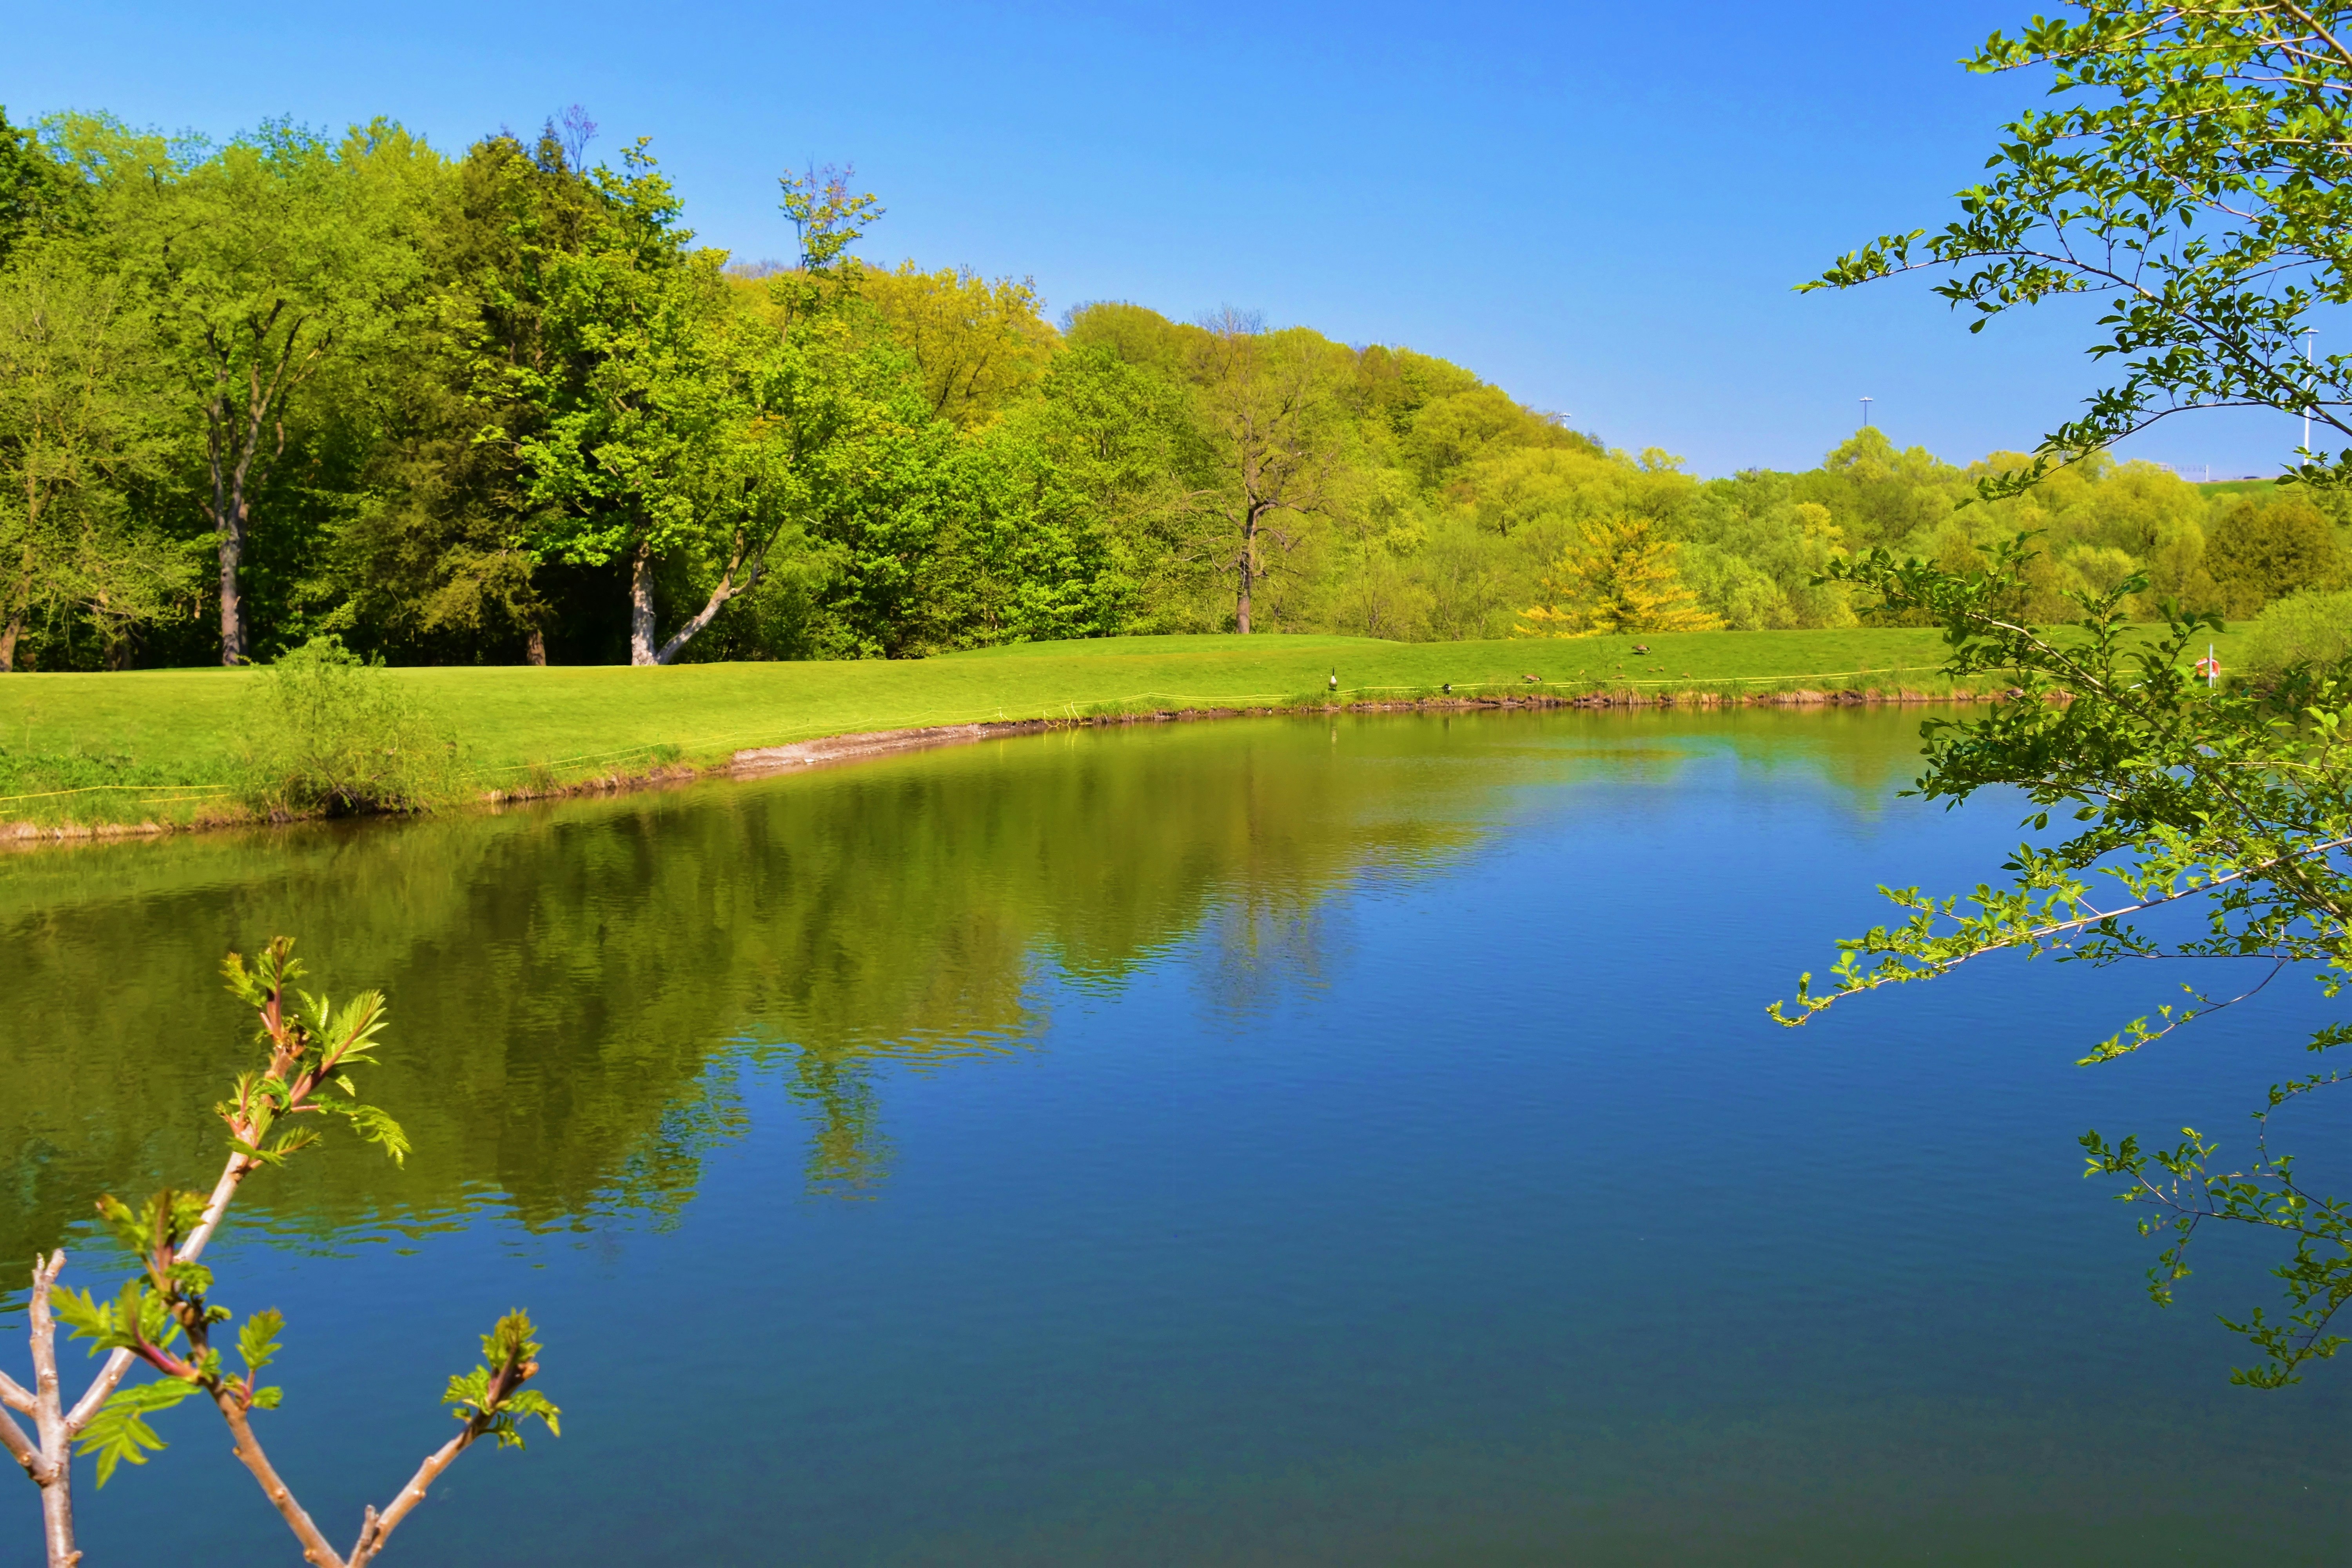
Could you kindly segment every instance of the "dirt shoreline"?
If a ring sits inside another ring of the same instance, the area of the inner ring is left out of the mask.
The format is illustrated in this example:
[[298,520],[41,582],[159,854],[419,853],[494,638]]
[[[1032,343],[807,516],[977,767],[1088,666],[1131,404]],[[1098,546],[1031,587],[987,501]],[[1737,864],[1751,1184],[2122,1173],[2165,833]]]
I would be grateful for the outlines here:
[[1801,690],[1745,696],[1724,696],[1709,693],[1667,694],[1654,698],[1626,693],[1597,693],[1568,698],[1539,693],[1497,698],[1444,698],[1287,707],[1203,708],[1140,713],[987,721],[839,735],[772,747],[737,751],[725,766],[709,770],[713,775],[741,778],[851,763],[898,752],[1057,731],[1250,717],[1306,716],[1317,714],[1698,707],[1902,706],[1998,700],[2002,694]]
[[[1533,691],[1499,697],[1447,697],[1295,706],[1219,707],[1128,713],[996,721],[833,735],[778,746],[740,749],[721,763],[698,767],[673,763],[545,786],[486,792],[477,804],[488,809],[544,800],[613,795],[712,779],[749,779],[809,768],[838,766],[908,752],[1062,731],[1242,718],[1379,713],[1633,709],[1909,706],[2004,700],[2007,692],[1799,689],[1759,694],[1597,692],[1569,696]],[[267,825],[260,817],[201,818],[190,823],[36,824],[29,822],[0,823],[0,850],[125,838],[152,839],[186,833]]]

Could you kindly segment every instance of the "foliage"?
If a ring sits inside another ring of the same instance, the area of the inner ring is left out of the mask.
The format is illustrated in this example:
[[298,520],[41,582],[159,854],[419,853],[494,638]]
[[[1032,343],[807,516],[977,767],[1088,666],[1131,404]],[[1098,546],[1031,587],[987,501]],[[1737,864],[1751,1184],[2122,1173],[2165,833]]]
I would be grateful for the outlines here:
[[[369,991],[342,1005],[291,988],[303,973],[288,938],[276,939],[251,967],[232,952],[221,966],[230,992],[256,1013],[261,1066],[240,1074],[215,1111],[228,1133],[229,1157],[210,1194],[166,1188],[138,1207],[108,1194],[98,1202],[99,1216],[136,1268],[111,1300],[57,1284],[66,1258],[61,1250],[36,1259],[29,1316],[36,1381],[31,1389],[0,1374],[0,1440],[40,1489],[50,1568],[70,1568],[78,1561],[70,1499],[72,1455],[93,1455],[101,1488],[122,1462],[139,1466],[165,1446],[149,1418],[195,1396],[214,1405],[230,1429],[233,1453],[248,1469],[313,1563],[331,1568],[358,1568],[379,1555],[388,1536],[458,1454],[486,1435],[503,1447],[521,1447],[520,1420],[536,1417],[556,1431],[558,1407],[524,1384],[537,1373],[539,1347],[527,1314],[508,1314],[483,1341],[484,1364],[451,1379],[445,1400],[462,1425],[459,1435],[434,1452],[384,1510],[367,1509],[354,1546],[337,1553],[276,1471],[250,1422],[254,1413],[278,1408],[283,1390],[259,1382],[277,1352],[285,1321],[274,1309],[250,1313],[236,1334],[242,1373],[228,1372],[213,1338],[235,1315],[213,1298],[214,1274],[199,1258],[244,1182],[258,1170],[279,1167],[320,1138],[310,1117],[338,1117],[398,1163],[409,1151],[405,1132],[381,1107],[360,1098],[352,1072],[373,1066],[385,1020],[384,997]],[[58,1324],[108,1359],[89,1390],[68,1410],[57,1384],[55,1330]],[[134,1363],[161,1374],[154,1383],[125,1384]],[[6,1409],[35,1418],[29,1436]]]
[[[2013,950],[2100,966],[2155,959],[2252,961],[2261,977],[2247,987],[2186,984],[2187,1005],[2162,1005],[2088,1048],[2083,1065],[2111,1062],[2165,1038],[2205,1015],[2248,1000],[2289,969],[2308,973],[2334,998],[2352,964],[2352,873],[2343,858],[2352,840],[2352,762],[2344,729],[2352,703],[2352,664],[2290,665],[2273,684],[2208,690],[2185,665],[2219,618],[2175,611],[2154,634],[2132,626],[2126,606],[2147,584],[2137,575],[2076,599],[2077,619],[2064,629],[2033,627],[2009,612],[2033,552],[2023,537],[2001,548],[1990,566],[1958,574],[1879,550],[1833,566],[1831,574],[1945,628],[1952,679],[2010,684],[2010,700],[1972,722],[1929,720],[1921,796],[1959,803],[1988,788],[2022,792],[2035,833],[2072,818],[2054,841],[2021,843],[2004,866],[2010,883],[1940,899],[1911,888],[1884,889],[1905,918],[1846,942],[1825,994],[1802,977],[1792,1013],[1774,1004],[1779,1021],[1801,1025],[1843,998],[1888,984],[1933,980],[1987,952]],[[2125,1178],[2124,1200],[2152,1207],[2140,1230],[2168,1238],[2149,1278],[2153,1299],[2168,1305],[2192,1235],[2207,1221],[2248,1225],[2291,1238],[2294,1254],[2275,1270],[2287,1287],[2288,1312],[2228,1321],[2263,1357],[2232,1379],[2266,1387],[2292,1382],[2346,1342],[2327,1326],[2352,1292],[2352,1205],[2305,1191],[2289,1157],[2268,1147],[2268,1117],[2343,1078],[2322,1067],[2270,1089],[2252,1159],[2216,1162],[2217,1145],[2190,1131],[2170,1150],[2084,1133],[2092,1173]],[[2202,910],[2205,934],[2172,937],[2148,921],[2177,904]],[[2352,1024],[2316,1030],[2308,1048],[2321,1054],[2352,1038]]]
[[1043,318],[1033,281],[988,279],[962,268],[924,272],[908,260],[894,270],[868,269],[858,277],[857,292],[873,309],[888,341],[901,347],[912,361],[922,396],[931,414],[963,429],[987,423],[1018,402],[1047,369],[1058,340]]
[[325,636],[287,654],[271,665],[249,700],[250,793],[257,805],[274,815],[415,811],[445,798],[460,786],[453,742],[440,736],[414,699],[389,679],[382,665],[362,661],[333,637]]
[[529,137],[499,132],[447,155],[383,119],[335,136],[277,123],[215,147],[77,114],[2,135],[0,297],[81,300],[81,330],[13,372],[25,403],[69,403],[78,364],[103,366],[101,412],[73,492],[26,575],[20,538],[0,539],[15,668],[94,669],[266,658],[323,635],[395,665],[902,658],[1031,639],[1252,628],[1469,641],[1505,637],[1597,518],[1645,518],[1699,613],[1740,630],[1836,629],[1858,613],[1824,567],[1842,553],[1880,546],[1969,571],[2021,529],[2045,540],[2020,588],[2031,616],[2063,615],[2067,595],[2147,575],[2132,612],[2152,617],[2161,598],[2244,616],[2278,594],[2333,582],[2325,540],[2286,553],[2220,545],[2228,507],[2154,466],[2082,459],[2031,493],[1974,505],[1979,485],[2032,461],[2009,453],[1962,467],[1864,428],[1806,471],[1698,479],[1658,449],[1615,450],[1460,367],[1396,344],[1350,345],[1235,310],[1185,322],[1125,300],[1082,304],[1052,326],[1025,279],[857,258],[882,211],[843,171],[812,168],[780,182],[792,259],[748,263],[704,247],[643,139],[598,162],[582,113]]
[[[1973,332],[2004,311],[2080,294],[2101,301],[2093,356],[2116,361],[2118,379],[2089,398],[2086,413],[2050,434],[2031,461],[1992,480],[1988,494],[2016,494],[2050,472],[2179,411],[2250,405],[2308,416],[2326,430],[2352,437],[2352,354],[2307,359],[2296,344],[2315,310],[2352,300],[2352,195],[2341,180],[2342,150],[2352,129],[2352,5],[2272,0],[2181,5],[2167,0],[2083,0],[2078,17],[2037,18],[2014,37],[1996,33],[1965,62],[1979,73],[2048,68],[2058,106],[2021,115],[2002,129],[1988,180],[1958,194],[1962,216],[1936,230],[1886,236],[1848,255],[1807,288],[1846,287],[1923,268],[1949,274],[1935,292],[1970,313]],[[2352,479],[2352,447],[2334,459],[2306,453],[2299,477],[2322,487]]]
[[2221,608],[2233,616],[2252,616],[2273,599],[2299,589],[2336,587],[2343,584],[2346,562],[2333,526],[2315,508],[2299,499],[2265,507],[2246,497],[2225,503],[2208,536],[2203,565],[2214,583]]
[[2340,663],[2352,649],[2352,592],[2304,590],[2273,601],[2257,615],[2247,630],[2242,657],[2245,668],[2255,675],[2274,679],[2294,667],[2328,668]]
[[139,373],[152,337],[121,280],[98,274],[68,253],[38,254],[0,275],[0,673],[13,669],[16,647],[36,615],[65,613],[86,620],[104,644],[110,668],[126,665],[136,628],[173,615],[192,577],[180,552],[135,517],[131,492],[157,473],[165,407]]
[[1656,537],[1654,522],[1644,517],[1622,515],[1592,519],[1581,529],[1579,539],[1559,557],[1544,584],[1557,602],[1521,612],[1530,634],[1573,637],[1622,633],[1706,631],[1720,628],[1721,621],[1699,607],[1675,569],[1676,544]]

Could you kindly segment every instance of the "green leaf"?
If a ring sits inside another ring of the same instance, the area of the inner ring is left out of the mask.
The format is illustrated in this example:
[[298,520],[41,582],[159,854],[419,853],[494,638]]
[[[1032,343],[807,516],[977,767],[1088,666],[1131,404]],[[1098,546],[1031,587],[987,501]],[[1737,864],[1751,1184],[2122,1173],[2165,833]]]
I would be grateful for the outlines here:
[[78,1453],[97,1455],[96,1479],[101,1488],[109,1481],[118,1463],[144,1464],[147,1455],[167,1446],[148,1424],[147,1416],[172,1407],[198,1391],[191,1384],[172,1378],[151,1383],[119,1387],[93,1417],[79,1437]]
[[381,1145],[396,1164],[403,1164],[411,1146],[404,1131],[394,1120],[379,1107],[362,1102],[321,1101],[320,1108],[347,1118],[364,1140]]
[[239,1332],[239,1349],[249,1376],[259,1372],[273,1361],[278,1352],[277,1341],[284,1327],[283,1314],[274,1307],[250,1314]]

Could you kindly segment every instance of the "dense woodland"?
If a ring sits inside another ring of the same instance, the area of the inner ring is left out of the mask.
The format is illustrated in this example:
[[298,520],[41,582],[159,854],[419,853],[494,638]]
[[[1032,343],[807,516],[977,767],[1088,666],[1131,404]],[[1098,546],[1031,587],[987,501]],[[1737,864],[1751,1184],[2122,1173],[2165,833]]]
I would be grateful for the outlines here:
[[264,659],[324,634],[395,664],[896,657],[1011,641],[1155,632],[1328,630],[1403,639],[1854,625],[1845,588],[1815,581],[1833,556],[1879,544],[1961,568],[2021,528],[2042,531],[2027,615],[2063,614],[2065,591],[2148,574],[2149,595],[2243,617],[2286,593],[2352,583],[2337,521],[2293,489],[2210,497],[2157,467],[2089,461],[2011,500],[1970,504],[1976,479],[2022,460],[2001,453],[1961,468],[1864,428],[1811,470],[1698,480],[1660,450],[1618,451],[1444,361],[1393,346],[1351,346],[1232,311],[1181,323],[1130,302],[1085,303],[1052,321],[1028,282],[861,261],[855,248],[882,209],[832,170],[784,177],[781,202],[800,239],[790,262],[746,262],[698,245],[646,142],[593,160],[594,128],[575,110],[530,137],[498,133],[451,157],[383,120],[331,139],[280,123],[220,146],[165,138],[87,115],[0,130],[0,669],[116,668]]

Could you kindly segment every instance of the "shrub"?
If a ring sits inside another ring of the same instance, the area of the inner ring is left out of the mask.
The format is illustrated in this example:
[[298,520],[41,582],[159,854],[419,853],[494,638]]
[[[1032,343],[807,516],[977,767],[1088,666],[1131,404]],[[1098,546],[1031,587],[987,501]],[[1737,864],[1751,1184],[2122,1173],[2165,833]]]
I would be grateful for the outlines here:
[[252,776],[248,793],[256,805],[274,816],[422,811],[457,794],[464,783],[455,742],[437,732],[426,714],[394,682],[381,663],[362,661],[332,636],[314,638],[268,667],[257,689],[249,732]]
[[2352,591],[2329,592],[2307,589],[2275,600],[2263,608],[2250,624],[2242,659],[2249,675],[2274,675],[2294,664],[2334,665],[2352,651]]
[[2326,590],[2342,585],[2345,563],[2332,524],[2306,500],[2292,499],[2263,504],[2243,497],[2231,504],[2209,531],[2204,563],[2222,596],[2228,615],[2241,618],[2255,616],[2267,603],[2302,589]]

